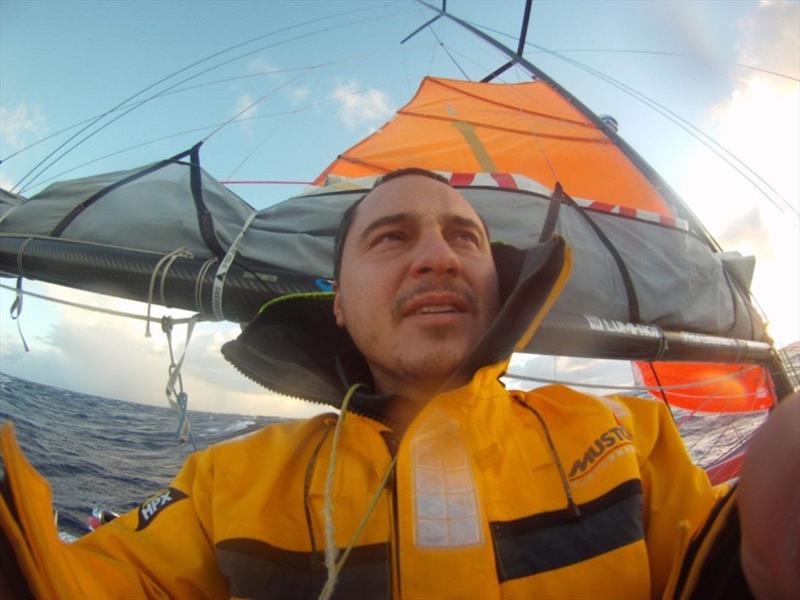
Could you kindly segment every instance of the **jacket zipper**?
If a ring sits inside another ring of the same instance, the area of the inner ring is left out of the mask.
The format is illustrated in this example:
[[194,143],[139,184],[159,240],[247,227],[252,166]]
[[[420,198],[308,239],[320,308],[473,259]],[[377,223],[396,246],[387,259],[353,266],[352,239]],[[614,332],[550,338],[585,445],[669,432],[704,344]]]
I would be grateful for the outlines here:
[[394,565],[394,573],[397,581],[398,599],[402,598],[402,586],[400,560],[400,532],[398,506],[398,490],[396,474],[392,473],[392,506],[393,528],[393,542],[395,558]]
[[[400,534],[398,502],[397,463],[390,476],[389,485],[391,492],[392,499],[391,510],[391,540],[393,552],[392,569],[392,574],[393,578],[397,583],[398,599],[402,597],[400,559]],[[393,458],[399,450],[399,439],[392,431],[385,431],[382,435],[389,451]]]

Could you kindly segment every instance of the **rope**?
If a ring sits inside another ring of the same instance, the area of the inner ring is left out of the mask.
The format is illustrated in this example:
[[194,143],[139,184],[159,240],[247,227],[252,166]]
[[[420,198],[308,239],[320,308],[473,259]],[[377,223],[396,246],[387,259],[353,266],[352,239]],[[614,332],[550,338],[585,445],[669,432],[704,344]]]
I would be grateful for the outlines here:
[[195,310],[199,313],[203,313],[202,300],[202,291],[203,283],[208,271],[215,261],[217,261],[217,257],[211,257],[203,264],[198,274],[195,286]]
[[150,281],[148,295],[145,337],[151,337],[150,329],[151,315],[155,282],[162,265],[165,265],[162,277],[160,288],[161,301],[163,305],[167,305],[164,299],[164,286],[166,275],[174,261],[178,258],[193,258],[193,256],[185,247],[181,247],[163,256],[156,265],[152,274]]
[[31,352],[22,331],[20,318],[23,306],[23,298],[22,281],[23,279],[20,275],[17,279],[16,289],[15,287],[16,297],[10,308],[10,315],[11,319],[16,321],[18,332],[24,348],[25,352]]
[[336,426],[326,482],[324,503],[325,529],[325,562],[328,573],[328,578],[319,596],[319,600],[328,600],[332,595],[338,580],[338,576],[351,552],[364,530],[369,519],[373,513],[394,469],[397,459],[397,452],[392,458],[369,505],[340,558],[337,560],[337,550],[335,542],[333,519],[332,487],[335,468],[336,450],[338,446],[338,438],[346,409],[353,394],[362,384],[355,384],[348,390],[342,405],[341,414]]
[[22,263],[23,254],[26,247],[31,242],[33,238],[29,237],[22,243],[18,251],[17,256],[17,268],[19,277],[25,277],[25,275]]
[[[163,317],[161,321],[162,329],[167,337],[170,360],[168,381],[166,385],[165,392],[169,405],[179,411],[179,422],[176,432],[179,444],[183,444],[190,440],[196,452],[197,447],[191,434],[188,413],[188,395],[184,390],[182,381],[181,370],[196,322],[201,319],[201,315],[197,314],[188,320],[185,344],[180,358],[176,364],[172,344],[172,336],[173,322],[170,317]],[[176,383],[178,388],[176,391]]]
[[[144,321],[148,320],[147,316],[108,309],[79,303],[51,297],[26,290],[25,295],[51,302],[85,310],[118,317],[134,319]],[[184,324],[189,322],[192,318],[172,318],[173,324]],[[13,291],[17,288],[0,283],[0,288]],[[201,319],[205,321],[211,319]]]
[[377,505],[379,499],[386,487],[393,471],[397,460],[397,454],[394,455],[380,483],[377,491],[373,497],[368,508],[351,538],[346,548],[341,557],[334,567],[333,582],[332,584],[329,573],[329,579],[319,596],[320,600],[328,600],[332,594],[339,574],[345,563],[351,551],[363,532],[369,519]]
[[[320,600],[329,598],[336,583],[337,574],[335,567],[337,552],[333,519],[333,511],[332,492],[338,448],[340,439],[342,426],[345,419],[347,408],[354,392],[364,384],[353,384],[348,390],[343,400],[340,414],[335,428],[324,491],[324,505],[323,510],[325,526],[325,562],[328,573],[328,579],[320,595]],[[330,591],[325,592],[330,586]]]

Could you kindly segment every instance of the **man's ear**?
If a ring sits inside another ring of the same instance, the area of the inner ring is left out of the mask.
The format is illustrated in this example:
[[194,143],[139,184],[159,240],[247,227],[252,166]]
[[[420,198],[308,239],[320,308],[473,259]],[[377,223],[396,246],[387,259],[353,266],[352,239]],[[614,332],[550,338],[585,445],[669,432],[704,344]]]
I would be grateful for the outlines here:
[[333,281],[333,288],[334,296],[333,311],[338,327],[345,327],[345,322],[343,313],[341,307],[340,303],[340,299],[339,286],[337,281]]

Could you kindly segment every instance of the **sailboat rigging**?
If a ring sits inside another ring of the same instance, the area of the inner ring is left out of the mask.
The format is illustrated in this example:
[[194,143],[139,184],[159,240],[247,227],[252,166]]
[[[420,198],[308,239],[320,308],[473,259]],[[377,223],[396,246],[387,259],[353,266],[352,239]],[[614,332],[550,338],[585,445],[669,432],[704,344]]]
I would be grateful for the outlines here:
[[[380,129],[340,153],[314,180],[315,186],[273,206],[257,211],[202,169],[200,144],[145,166],[55,183],[29,198],[4,191],[0,197],[0,271],[12,277],[36,279],[115,296],[190,310],[210,319],[247,322],[266,301],[286,294],[330,289],[333,234],[343,211],[383,172],[412,164],[444,173],[484,215],[497,242],[525,248],[553,226],[576,250],[576,270],[565,295],[526,350],[540,354],[633,360],[653,365],[646,386],[655,392],[680,383],[657,381],[656,372],[677,361],[765,365],[763,386],[770,398],[782,397],[796,387],[768,335],[764,318],[750,300],[751,260],[723,250],[696,215],[622,136],[554,79],[524,57],[531,9],[530,0],[525,5],[516,52],[446,9],[420,2],[436,15],[405,38],[407,42],[433,24],[448,20],[504,54],[507,61],[475,82],[428,76],[411,99]],[[161,79],[87,122],[16,182],[15,190],[25,189],[80,142],[121,117],[153,98],[179,89],[211,66],[155,92],[156,87],[209,59],[221,57],[221,51]],[[499,76],[513,68],[524,68],[530,79],[520,83],[496,83]],[[250,113],[258,101],[252,101],[231,118],[217,123],[211,135]],[[328,25],[295,35],[298,39],[330,29]],[[254,49],[214,65],[220,66],[259,51]],[[354,25],[375,18],[371,16],[350,19]],[[765,407],[762,396],[752,410]],[[187,254],[171,256],[181,247]]]

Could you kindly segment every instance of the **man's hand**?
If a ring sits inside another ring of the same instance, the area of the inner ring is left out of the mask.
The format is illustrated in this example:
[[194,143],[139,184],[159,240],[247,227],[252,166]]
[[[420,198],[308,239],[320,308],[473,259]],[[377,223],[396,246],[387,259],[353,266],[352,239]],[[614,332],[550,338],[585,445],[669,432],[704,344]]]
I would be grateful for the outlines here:
[[741,547],[742,568],[753,592],[758,598],[795,599],[800,598],[800,393],[796,393],[781,402],[767,421],[753,437],[742,470],[739,487],[739,508],[742,534]]

